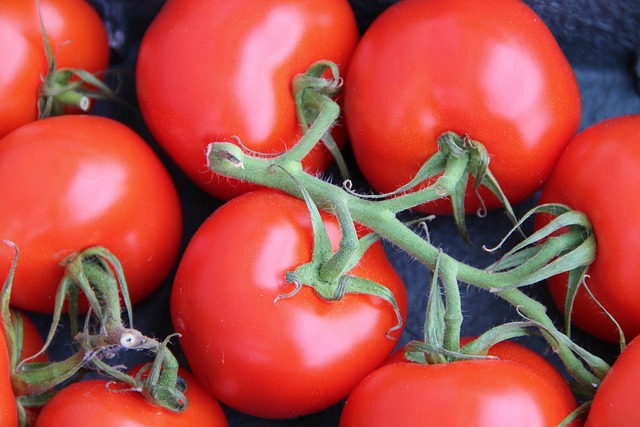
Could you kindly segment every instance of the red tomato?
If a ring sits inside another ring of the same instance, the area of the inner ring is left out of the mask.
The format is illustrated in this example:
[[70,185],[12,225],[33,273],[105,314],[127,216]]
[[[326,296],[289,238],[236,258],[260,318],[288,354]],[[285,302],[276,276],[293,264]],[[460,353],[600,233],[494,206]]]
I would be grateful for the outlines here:
[[[0,140],[0,197],[4,204],[0,212],[0,238],[12,241],[20,250],[11,299],[13,306],[33,311],[52,312],[54,295],[64,272],[60,262],[73,253],[97,245],[106,247],[121,261],[133,303],[138,302],[153,292],[163,281],[175,262],[181,240],[182,218],[178,196],[170,177],[163,165],[142,138],[125,126],[111,119],[92,116],[73,115],[54,117],[29,123]],[[7,245],[0,245],[0,277],[6,277],[15,252]]]
[[640,425],[640,390],[638,386],[640,379],[640,338],[634,338],[627,346],[614,363],[602,382],[593,400],[585,426],[590,427],[633,426]]
[[[557,369],[546,359],[534,351],[514,341],[506,340],[493,345],[489,350],[487,355],[496,357],[500,359],[518,363],[542,377],[554,386],[561,399],[569,404],[576,404],[576,400],[567,382]],[[387,364],[401,362],[412,363],[405,358],[405,348],[399,348],[386,361]],[[465,345],[474,338],[468,337],[464,337],[460,341],[461,345]]]
[[[182,336],[180,341],[194,375],[221,401],[242,412],[265,418],[288,418],[318,411],[341,401],[363,377],[380,365],[397,343],[386,332],[398,323],[392,305],[379,298],[365,295],[347,294],[339,301],[328,302],[322,299],[310,288],[305,286],[296,295],[275,301],[278,296],[291,292],[295,286],[285,283],[285,273],[311,260],[313,238],[308,210],[303,201],[275,190],[263,189],[238,196],[217,209],[193,236],[179,265],[172,291],[171,310],[174,327]],[[394,294],[404,318],[407,309],[406,291],[401,280],[389,262],[380,243],[376,242],[350,273],[383,284]],[[339,225],[334,217],[323,213],[323,219],[335,250],[341,235]],[[391,333],[396,338],[400,337],[401,329]]]
[[5,336],[0,327],[0,426],[5,427],[16,427],[18,424],[18,416],[16,403],[11,384],[10,373],[11,368],[10,367],[9,355]]
[[[347,400],[340,419],[340,427],[363,426],[399,426],[498,427],[515,426],[542,427],[555,426],[576,408],[575,400],[571,403],[567,402],[554,386],[545,379],[519,363],[505,360],[476,360],[434,365],[415,363],[396,363],[387,365],[370,374],[356,387]],[[571,426],[580,426],[578,421]]]
[[[223,140],[232,142],[236,135],[248,149],[264,153],[279,153],[293,146],[302,134],[297,121],[291,86],[293,77],[318,60],[333,60],[344,72],[358,39],[357,25],[348,0],[299,0],[169,0],[164,5],[142,40],[137,64],[136,79],[138,99],[146,122],[156,139],[193,181],[215,197],[226,200],[252,187],[211,173],[206,166],[206,148],[209,143]],[[305,158],[304,165],[312,171],[323,170],[333,159],[325,148],[317,148]],[[334,137],[341,145],[347,135],[343,128],[337,127]]]
[[35,427],[85,427],[88,419],[92,427],[112,427],[116,426],[139,427],[190,427],[194,426],[227,427],[227,420],[221,407],[188,372],[180,369],[179,375],[186,380],[188,405],[183,413],[173,413],[148,403],[139,392],[125,391],[127,385],[110,383],[106,380],[96,379],[77,382],[62,389],[44,406],[36,422]]
[[[12,130],[37,118],[38,89],[47,70],[47,65],[40,22],[35,1],[15,0],[3,0],[0,6],[0,45],[12,47],[0,49],[0,91],[3,95],[0,105],[0,114],[4,118],[0,123],[0,138]],[[58,69],[66,67],[83,69],[91,73],[103,72],[108,67],[109,49],[107,33],[101,18],[86,0],[39,0],[42,18],[55,58]]]
[[[403,0],[390,7],[375,20],[365,33],[354,54],[345,81],[344,114],[357,164],[370,184],[381,193],[391,192],[410,181],[423,163],[437,151],[437,138],[446,131],[465,134],[485,145],[491,157],[490,168],[513,205],[533,195],[551,172],[562,150],[579,128],[581,104],[578,86],[573,71],[554,38],[541,19],[520,0]],[[449,199],[420,206],[418,210],[431,213],[451,213]],[[480,205],[477,197],[468,190],[465,206],[468,212],[475,212]],[[481,194],[489,209],[499,206],[499,201],[484,188]]]
[[[640,334],[640,282],[640,265],[637,261],[640,250],[640,227],[636,219],[640,216],[640,201],[635,192],[636,183],[640,181],[640,139],[637,134],[640,127],[640,115],[630,115],[609,119],[598,123],[583,131],[570,143],[541,194],[540,203],[562,203],[586,214],[591,222],[597,241],[596,259],[589,267],[586,284],[599,302],[612,314],[623,330],[628,341]],[[618,341],[618,331],[582,288],[578,293],[573,307],[572,320],[578,327],[599,338],[610,341]],[[563,309],[567,286],[566,274],[548,278],[547,283],[556,304]],[[539,229],[545,222],[542,218],[535,223]]]

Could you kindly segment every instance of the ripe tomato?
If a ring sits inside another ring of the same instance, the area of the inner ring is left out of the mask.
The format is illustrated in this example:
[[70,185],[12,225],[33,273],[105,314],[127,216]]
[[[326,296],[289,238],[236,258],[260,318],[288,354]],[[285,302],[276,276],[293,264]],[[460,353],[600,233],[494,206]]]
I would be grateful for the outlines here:
[[14,394],[12,388],[10,374],[11,370],[7,345],[4,333],[0,327],[0,426],[5,427],[14,427],[18,425],[18,419],[17,408]]
[[[215,197],[226,200],[252,187],[211,173],[206,166],[206,148],[209,143],[239,137],[247,148],[263,153],[279,153],[294,145],[301,135],[301,128],[297,122],[291,87],[293,77],[318,60],[333,60],[343,73],[358,40],[358,31],[354,15],[347,0],[302,1],[276,0],[168,0],[145,34],[140,47],[136,73],[138,100],[145,120],[156,139],[193,181]],[[304,165],[312,171],[321,171],[333,160],[326,149],[318,147],[305,158]],[[336,127],[335,142],[343,142],[347,134],[343,127]]]
[[[639,228],[637,219],[640,214],[640,202],[634,190],[636,184],[640,179],[640,141],[637,134],[640,124],[640,115],[628,115],[602,121],[584,130],[570,143],[542,192],[540,203],[562,203],[586,214],[591,222],[597,241],[596,258],[589,268],[586,284],[595,297],[613,316],[620,325],[628,341],[640,334],[640,285],[638,281],[640,274],[640,265],[636,260],[640,251]],[[572,319],[576,326],[599,338],[610,341],[617,341],[619,337],[617,330],[583,288],[579,289],[573,306]],[[566,295],[567,283],[566,274],[548,278],[547,284],[557,305],[563,309]],[[540,217],[535,226],[540,228],[546,221]]]
[[125,391],[127,385],[114,383],[110,384],[107,380],[95,379],[78,382],[65,387],[52,398],[43,408],[36,422],[35,427],[86,426],[89,418],[91,426],[100,427],[124,426],[131,427],[189,427],[194,426],[227,427],[227,420],[221,407],[189,373],[181,369],[178,374],[186,380],[188,405],[183,413],[173,413],[148,403],[140,393],[132,391]]
[[[295,285],[285,283],[285,273],[311,260],[313,235],[308,211],[304,201],[274,190],[262,189],[236,197],[215,211],[193,236],[178,267],[171,295],[171,314],[176,331],[182,335],[180,341],[192,371],[218,400],[242,412],[265,418],[288,418],[318,411],[341,401],[363,377],[380,365],[393,349],[397,342],[385,335],[398,323],[392,305],[379,298],[360,294],[348,294],[338,301],[324,301],[310,288],[305,286],[292,296],[275,301],[277,297],[292,291]],[[404,319],[407,310],[406,291],[401,280],[389,262],[380,243],[376,241],[350,273],[378,282],[393,292]],[[341,234],[335,217],[323,213],[323,220],[335,251]],[[391,336],[398,338],[402,330],[394,330]]]
[[[56,117],[30,122],[0,140],[0,199],[4,203],[0,213],[0,239],[10,240],[17,245],[20,255],[14,279],[11,301],[14,306],[31,311],[52,312],[55,293],[64,272],[60,262],[73,253],[97,245],[106,247],[121,261],[133,303],[142,300],[160,285],[175,263],[181,239],[182,217],[177,192],[165,168],[143,139],[127,127],[113,120],[94,116],[73,115]],[[0,245],[0,277],[6,277],[15,254],[8,245]]]
[[[37,118],[38,89],[47,70],[47,60],[44,48],[42,31],[35,1],[15,0],[4,0],[0,5],[0,43],[4,48],[0,49],[0,91],[3,95],[0,101],[0,114],[4,118],[0,123],[0,138],[12,130]],[[58,69],[66,67],[83,69],[91,73],[103,72],[108,67],[109,49],[107,34],[104,24],[95,9],[86,0],[39,0],[42,18],[55,58]]]
[[[574,395],[567,382],[559,371],[546,359],[534,351],[514,341],[506,340],[493,345],[488,351],[488,355],[496,357],[500,359],[518,363],[542,377],[554,386],[558,394],[558,398],[570,404],[576,404],[576,400]],[[403,347],[394,352],[387,360],[385,364],[397,363],[399,362],[412,363],[405,358],[405,348]],[[473,339],[472,337],[463,337],[460,341],[461,345],[465,345]]]
[[631,426],[640,425],[640,408],[638,404],[640,397],[640,390],[637,385],[640,380],[640,338],[634,338],[627,346],[614,363],[602,382],[593,400],[585,426],[590,427]]
[[[475,360],[432,365],[417,363],[395,363],[386,365],[369,375],[356,387],[347,400],[340,419],[340,427],[361,426],[405,426],[496,427],[522,425],[533,427],[556,426],[577,407],[575,400],[571,403],[567,402],[554,386],[541,376],[519,363],[506,360]],[[576,427],[582,424],[575,422],[570,425]]]
[[[479,2],[472,0],[403,0],[388,8],[368,28],[354,53],[345,81],[344,114],[357,164],[370,184],[381,193],[391,192],[410,181],[425,161],[437,151],[437,139],[445,130],[467,135],[485,145],[491,157],[490,168],[513,205],[533,195],[550,173],[564,147],[577,131],[582,113],[578,86],[573,71],[554,38],[541,19],[520,0],[492,0]],[[420,206],[418,210],[431,213],[450,213],[451,205],[448,199]],[[478,197],[468,190],[465,205],[469,213],[480,207]],[[499,201],[483,188],[480,193],[488,208],[499,207]]]

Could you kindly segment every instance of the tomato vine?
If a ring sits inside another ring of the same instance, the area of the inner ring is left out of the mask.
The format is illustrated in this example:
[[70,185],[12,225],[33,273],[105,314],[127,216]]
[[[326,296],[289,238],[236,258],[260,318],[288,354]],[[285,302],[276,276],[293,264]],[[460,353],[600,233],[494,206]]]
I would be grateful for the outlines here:
[[[132,327],[132,311],[124,275],[119,260],[104,247],[92,247],[72,255],[65,262],[65,273],[58,289],[50,330],[42,348],[38,353],[19,361],[20,326],[16,326],[9,304],[14,273],[18,266],[19,250],[11,241],[4,241],[16,251],[11,268],[3,285],[0,300],[3,326],[10,356],[11,383],[18,407],[20,425],[27,425],[25,407],[44,405],[54,394],[57,387],[74,380],[84,372],[97,370],[107,377],[122,382],[143,395],[148,402],[173,412],[183,412],[188,404],[178,375],[179,363],[167,347],[172,335],[161,342],[144,335]],[[65,305],[67,303],[75,352],[65,360],[48,362],[33,362],[51,345],[59,325]],[[105,361],[126,350],[145,350],[155,355],[153,363],[143,375],[132,375],[122,372]],[[81,294],[88,300],[90,308],[81,328],[78,313],[78,304]],[[130,325],[122,317],[122,303]]]
[[[504,198],[488,167],[488,156],[483,156],[482,143],[448,132],[439,138],[440,151],[424,165],[416,178],[396,194],[386,195],[379,199],[362,196],[347,188],[336,185],[304,171],[300,162],[337,119],[340,109],[336,102],[326,95],[316,118],[294,149],[273,157],[265,157],[233,144],[217,142],[210,144],[207,155],[209,169],[222,175],[277,189],[300,198],[307,197],[318,208],[335,212],[343,230],[347,230],[357,223],[369,228],[380,238],[388,241],[418,260],[434,273],[434,279],[442,284],[444,292],[444,320],[440,342],[430,343],[429,351],[443,353],[449,361],[465,355],[459,344],[462,315],[458,285],[462,282],[495,294],[515,307],[525,320],[539,331],[558,355],[582,392],[591,396],[610,367],[606,362],[576,345],[555,326],[544,305],[527,295],[522,288],[561,272],[571,272],[570,279],[579,283],[595,256],[595,240],[587,217],[563,205],[543,205],[528,213],[523,220],[539,212],[551,213],[555,218],[547,227],[528,237],[494,264],[483,269],[470,266],[447,255],[416,233],[398,218],[398,213],[425,202],[445,197],[461,200],[460,191],[464,191],[469,176],[490,189],[503,201],[508,212],[513,215],[508,201]],[[437,177],[433,184],[414,192],[404,192],[427,177]],[[460,230],[465,233],[464,215],[458,214],[456,218]],[[513,230],[518,230],[521,223],[517,221]]]

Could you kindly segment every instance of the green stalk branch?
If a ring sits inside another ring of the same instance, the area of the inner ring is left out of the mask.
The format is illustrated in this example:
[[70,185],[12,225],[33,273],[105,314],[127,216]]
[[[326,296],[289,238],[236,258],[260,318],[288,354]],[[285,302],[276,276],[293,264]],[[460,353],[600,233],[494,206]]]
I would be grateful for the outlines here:
[[[241,148],[229,143],[211,143],[208,152],[208,165],[211,170],[222,175],[274,188],[301,198],[301,185],[317,206],[327,208],[339,203],[347,207],[354,221],[373,230],[376,234],[400,248],[433,271],[440,255],[442,264],[452,271],[447,279],[448,287],[459,281],[493,292],[519,309],[529,318],[552,331],[558,331],[542,304],[528,296],[518,288],[529,281],[527,279],[561,254],[566,248],[554,238],[548,239],[535,257],[506,271],[492,272],[464,264],[445,254],[440,254],[438,249],[420,237],[397,218],[396,206],[390,201],[378,202],[361,198],[321,179],[305,173],[301,167],[288,159],[287,153],[272,159],[266,159],[245,154]],[[576,357],[571,348],[548,337],[550,343],[566,366],[570,374],[592,389],[599,383],[600,379]],[[448,345],[453,346],[453,330],[447,339]],[[458,303],[450,301],[450,310],[457,309]]]
[[[307,130],[296,146],[281,155],[269,158],[254,155],[233,144],[215,142],[209,145],[207,155],[208,168],[221,175],[280,190],[305,200],[313,218],[319,216],[317,208],[337,213],[343,233],[343,240],[336,254],[332,255],[315,247],[311,263],[298,267],[294,273],[287,273],[287,279],[296,284],[296,289],[285,297],[292,296],[302,284],[297,274],[320,271],[306,283],[319,289],[326,288],[332,291],[332,298],[340,298],[345,288],[322,280],[336,277],[336,271],[344,267],[355,251],[354,223],[367,227],[378,237],[391,243],[419,261],[434,273],[427,319],[436,320],[425,328],[425,343],[413,343],[417,353],[426,348],[425,360],[452,360],[462,354],[459,347],[462,312],[459,290],[460,282],[492,292],[509,303],[531,324],[535,325],[578,383],[581,390],[592,395],[609,367],[604,361],[580,348],[558,330],[541,303],[526,295],[521,288],[541,281],[556,274],[569,271],[575,286],[580,281],[595,256],[595,242],[588,219],[581,214],[561,205],[545,205],[527,214],[526,218],[538,213],[548,214],[555,218],[548,226],[527,237],[496,263],[484,269],[465,264],[440,251],[397,218],[399,213],[424,203],[446,197],[452,201],[454,219],[462,236],[468,241],[465,219],[464,199],[468,184],[473,178],[474,191],[483,185],[500,200],[514,225],[512,232],[521,231],[520,224],[507,199],[489,168],[489,154],[480,142],[447,131],[438,138],[439,151],[426,161],[412,180],[392,193],[380,195],[360,195],[353,191],[348,180],[340,187],[304,172],[300,162],[329,131],[340,113],[339,105],[328,95],[338,88],[339,79],[322,79],[323,74],[330,69],[336,77],[337,68],[330,63],[320,62],[311,66],[308,72],[297,77],[293,83],[300,124]],[[317,223],[313,231],[319,244],[325,236]],[[391,303],[394,296],[375,291]],[[444,302],[440,293],[440,282],[444,291]],[[510,329],[504,328],[508,337]]]

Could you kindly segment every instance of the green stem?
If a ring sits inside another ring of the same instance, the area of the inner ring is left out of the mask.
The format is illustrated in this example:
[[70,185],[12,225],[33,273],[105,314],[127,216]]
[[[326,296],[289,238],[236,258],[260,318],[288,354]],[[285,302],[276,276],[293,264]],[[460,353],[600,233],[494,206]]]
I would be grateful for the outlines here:
[[91,105],[90,98],[80,91],[75,90],[69,83],[60,83],[56,82],[53,87],[47,89],[47,93],[43,93],[44,96],[49,95],[55,98],[54,102],[62,106],[70,106],[78,108],[84,112],[88,111]]
[[453,194],[458,183],[466,172],[469,159],[467,156],[448,156],[444,165],[444,172],[433,184],[419,190],[402,194],[398,196],[378,201],[377,205],[382,209],[397,213],[411,208],[423,203],[443,198]]
[[459,286],[457,279],[458,262],[451,262],[453,258],[447,257],[443,257],[441,252],[440,277],[443,283],[446,302],[445,303],[445,311],[444,316],[445,320],[444,349],[455,352],[459,351],[461,328],[463,320],[462,313],[462,307],[460,295]]
[[287,158],[291,161],[300,161],[316,146],[317,142],[323,139],[327,130],[339,118],[340,108],[335,102],[323,95],[308,89],[305,93],[306,97],[313,98],[313,102],[316,102],[319,113],[317,117],[310,126],[304,133],[301,139],[292,148],[287,151]]
[[329,282],[333,282],[348,271],[347,267],[358,250],[359,242],[356,230],[347,205],[340,199],[334,206],[337,218],[341,227],[342,235],[337,251],[325,262],[321,265],[319,273],[320,279]]

